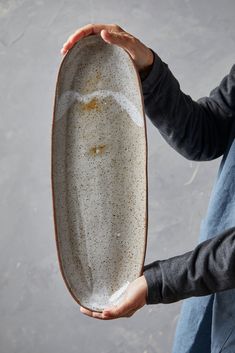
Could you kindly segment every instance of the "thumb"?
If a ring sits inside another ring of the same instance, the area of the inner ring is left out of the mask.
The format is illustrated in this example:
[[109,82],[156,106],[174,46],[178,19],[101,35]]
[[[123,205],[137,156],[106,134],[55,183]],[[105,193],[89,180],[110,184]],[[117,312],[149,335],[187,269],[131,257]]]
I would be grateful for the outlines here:
[[129,51],[130,51],[131,47],[131,37],[126,34],[128,33],[122,32],[115,32],[106,30],[102,30],[100,34],[103,40],[110,44],[115,44]]
[[130,304],[128,302],[124,301],[118,305],[106,308],[103,312],[104,317],[116,318],[122,316],[127,313],[130,309]]

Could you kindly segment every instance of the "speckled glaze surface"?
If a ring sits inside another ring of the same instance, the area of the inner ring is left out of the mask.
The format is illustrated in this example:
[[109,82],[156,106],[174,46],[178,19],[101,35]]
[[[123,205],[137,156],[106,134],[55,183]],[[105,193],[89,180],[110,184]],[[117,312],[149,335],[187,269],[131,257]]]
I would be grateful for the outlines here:
[[143,107],[143,101],[139,77],[130,56],[118,46],[106,44],[99,35],[92,35],[81,40],[71,49],[62,61],[57,80],[52,131],[52,185],[55,229],[57,249],[62,275],[71,294],[79,304],[95,311],[102,311],[105,307],[119,303],[129,283],[142,274],[147,240],[147,152],[146,125]]

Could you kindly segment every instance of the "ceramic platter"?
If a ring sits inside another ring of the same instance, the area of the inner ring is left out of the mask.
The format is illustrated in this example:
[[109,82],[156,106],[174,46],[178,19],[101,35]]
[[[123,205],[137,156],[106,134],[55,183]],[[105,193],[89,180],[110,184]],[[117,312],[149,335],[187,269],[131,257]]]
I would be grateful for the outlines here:
[[142,274],[147,240],[147,151],[146,128],[141,87],[138,74],[131,58],[127,52],[119,47],[105,43],[99,35],[92,35],[79,41],[65,56],[59,70],[56,87],[52,133],[52,187],[55,229],[57,249],[61,271],[67,287],[74,298],[81,305],[94,311],[102,311],[105,307],[117,304],[121,299],[129,283]]

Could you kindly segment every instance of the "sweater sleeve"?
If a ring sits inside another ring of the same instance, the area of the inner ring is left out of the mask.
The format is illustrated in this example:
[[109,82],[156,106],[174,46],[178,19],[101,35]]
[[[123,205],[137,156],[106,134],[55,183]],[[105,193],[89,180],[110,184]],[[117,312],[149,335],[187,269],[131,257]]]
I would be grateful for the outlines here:
[[229,129],[235,110],[235,64],[232,68],[229,74],[221,81],[220,85],[211,92],[209,97],[204,97],[196,101],[181,91],[179,83],[170,70],[167,64],[163,62],[157,54],[151,49],[154,55],[154,61],[150,71],[146,78],[146,74],[140,75],[144,100],[145,111],[150,120],[159,130],[164,139],[178,152],[188,159],[201,161],[214,159],[222,155],[225,151],[228,141]]
[[194,250],[179,256],[160,261],[156,261],[145,266],[143,274],[147,282],[148,289],[147,300],[147,304],[170,303],[194,296],[202,296],[229,289],[235,288],[235,226],[225,231],[219,235],[211,239],[205,241],[198,245]]

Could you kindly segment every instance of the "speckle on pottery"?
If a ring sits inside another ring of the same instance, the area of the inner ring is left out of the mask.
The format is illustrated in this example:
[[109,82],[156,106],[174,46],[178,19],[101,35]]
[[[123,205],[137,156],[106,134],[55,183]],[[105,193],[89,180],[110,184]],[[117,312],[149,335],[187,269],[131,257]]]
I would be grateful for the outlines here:
[[106,44],[99,35],[92,35],[81,40],[68,52],[63,61],[59,72],[56,90],[52,136],[52,185],[57,248],[62,273],[67,286],[76,301],[83,306],[96,311],[101,311],[111,304],[117,304],[121,299],[129,283],[140,275],[143,267],[146,246],[147,228],[147,150],[145,123],[141,91],[137,74],[131,58],[125,51],[117,46]]

